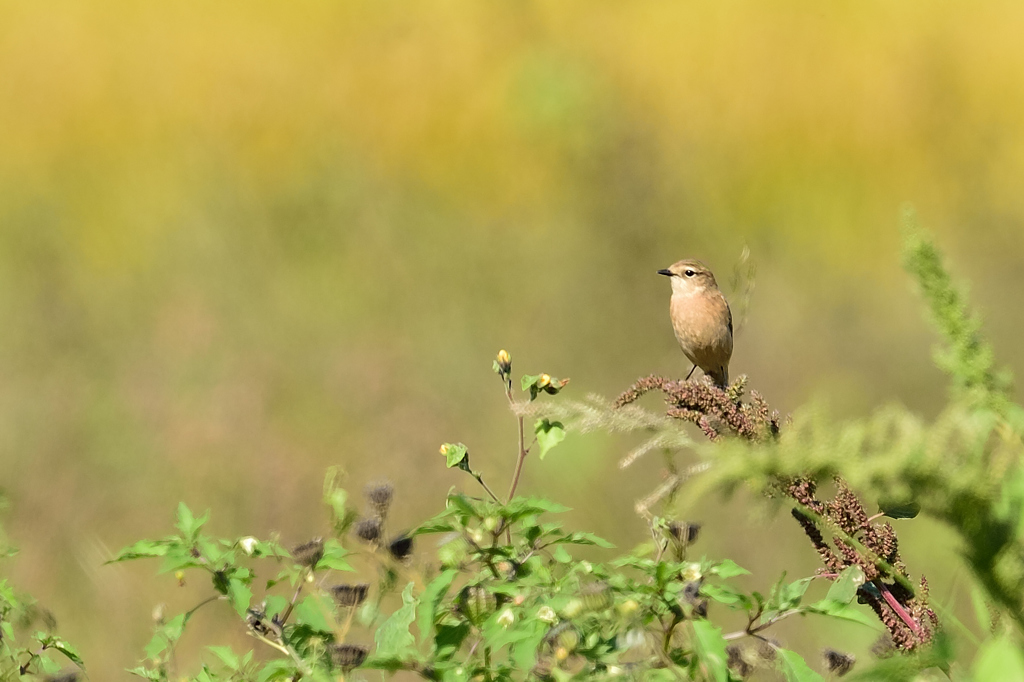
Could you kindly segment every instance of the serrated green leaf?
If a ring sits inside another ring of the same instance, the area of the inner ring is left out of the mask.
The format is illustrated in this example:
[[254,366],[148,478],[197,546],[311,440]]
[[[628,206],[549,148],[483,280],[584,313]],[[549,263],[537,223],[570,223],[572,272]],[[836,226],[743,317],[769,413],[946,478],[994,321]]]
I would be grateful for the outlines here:
[[586,532],[574,532],[564,537],[560,542],[568,544],[587,545],[599,546],[598,547],[609,549],[616,547],[612,543],[592,533]]
[[233,671],[239,670],[240,662],[238,657],[229,646],[208,646],[207,648],[229,668]]
[[709,570],[709,572],[725,579],[742,575],[749,575],[751,572],[743,568],[731,560],[727,559],[718,563]]
[[524,391],[535,385],[542,375],[541,373],[537,375],[524,375],[521,380],[521,386]]
[[828,599],[824,599],[806,607],[808,612],[824,615],[861,624],[875,630],[880,630],[879,620],[874,615],[870,615],[851,604],[845,604]]
[[432,631],[437,608],[447,592],[458,572],[452,568],[444,571],[432,580],[426,587],[420,598],[417,623],[420,635],[420,642],[424,641]]
[[232,605],[240,616],[245,617],[247,611],[253,595],[252,591],[243,581],[238,578],[232,577],[228,583],[228,595]]
[[777,649],[777,655],[778,665],[781,672],[785,675],[788,682],[824,682],[824,678],[810,668],[801,656],[793,651],[782,649]]
[[694,620],[692,624],[695,635],[697,653],[701,665],[715,682],[728,682],[729,676],[727,665],[726,642],[723,637],[721,629],[713,625],[708,620]]
[[700,586],[700,593],[717,602],[732,607],[750,608],[751,602],[749,597],[729,587],[707,583]]
[[152,558],[163,557],[173,548],[181,545],[180,541],[177,537],[160,540],[141,540],[121,550],[115,558],[104,563],[109,564],[143,558]]
[[351,566],[344,558],[349,554],[336,539],[330,539],[324,542],[324,552],[322,557],[317,564],[317,569],[330,569],[342,571],[351,571],[355,570]]
[[559,443],[565,439],[566,433],[563,424],[557,421],[553,422],[546,418],[538,420],[535,425],[535,435],[539,450],[539,459],[543,460],[547,453]]
[[306,625],[315,630],[322,632],[331,631],[331,626],[326,618],[326,614],[331,612],[333,605],[327,602],[325,598],[317,594],[310,594],[296,604],[295,611],[296,622]]
[[440,449],[441,453],[446,457],[446,468],[457,468],[470,472],[468,448],[462,443],[444,443]]
[[276,659],[266,663],[257,675],[257,682],[272,682],[273,680],[288,679],[293,678],[296,672],[294,664],[288,659]]
[[865,580],[865,575],[863,570],[860,566],[852,565],[843,570],[839,576],[832,584],[827,594],[826,599],[843,604],[848,604],[852,602],[855,597],[860,586],[864,584]]
[[374,637],[377,647],[376,655],[379,657],[402,656],[415,646],[415,639],[409,629],[414,620],[418,599],[413,595],[414,583],[409,582],[402,593],[403,606],[394,612],[378,629]]
[[84,667],[84,663],[81,657],[78,653],[76,649],[67,642],[56,637],[51,643],[50,646],[61,653],[79,667]]

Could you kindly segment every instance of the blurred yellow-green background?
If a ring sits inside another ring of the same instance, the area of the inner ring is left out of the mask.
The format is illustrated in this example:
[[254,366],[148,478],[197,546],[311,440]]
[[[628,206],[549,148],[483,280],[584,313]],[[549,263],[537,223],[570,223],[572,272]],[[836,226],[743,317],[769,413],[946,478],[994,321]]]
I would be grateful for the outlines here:
[[[22,554],[9,565],[13,580],[45,603],[86,658],[93,679],[125,679],[151,632],[150,610],[162,600],[180,609],[207,595],[208,586],[152,577],[157,565],[101,566],[124,543],[169,532],[176,502],[213,510],[213,532],[301,541],[326,529],[319,494],[324,469],[339,464],[356,492],[368,481],[390,477],[399,492],[398,522],[411,525],[439,508],[448,487],[468,482],[442,467],[436,446],[451,439],[469,444],[475,466],[504,488],[514,461],[514,428],[490,362],[499,347],[509,348],[518,374],[544,371],[573,378],[567,396],[615,395],[639,375],[688,371],[667,321],[668,285],[654,271],[686,256],[705,260],[736,304],[732,275],[744,246],[757,266],[756,284],[731,366],[782,411],[822,398],[839,414],[857,415],[895,399],[931,415],[944,400],[944,381],[928,360],[932,336],[899,263],[899,207],[911,201],[970,289],[1002,362],[1023,366],[1021,292],[1024,285],[1024,5],[1018,2],[668,2],[264,1],[207,3],[0,2],[0,461],[10,506],[4,525]],[[522,489],[573,505],[572,520],[627,546],[644,536],[632,502],[658,482],[658,462],[619,472],[628,439],[573,436],[543,462],[529,461]],[[753,515],[761,506],[736,498],[707,500],[691,513],[705,522],[702,550],[752,568],[765,589],[783,568],[795,576],[815,570],[815,556],[793,523]],[[921,519],[900,525],[905,557],[915,575],[927,566],[937,600],[959,594],[956,549],[940,526]],[[863,656],[871,633],[797,626],[781,634],[807,653],[837,639]],[[204,613],[194,641],[249,646],[231,619]]]

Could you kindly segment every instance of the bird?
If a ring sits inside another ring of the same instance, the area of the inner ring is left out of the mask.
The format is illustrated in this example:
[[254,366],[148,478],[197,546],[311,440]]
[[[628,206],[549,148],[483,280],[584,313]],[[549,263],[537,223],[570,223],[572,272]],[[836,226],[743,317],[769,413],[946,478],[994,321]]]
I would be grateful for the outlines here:
[[698,260],[685,259],[657,272],[670,278],[672,290],[670,305],[670,315],[675,335],[683,352],[694,366],[687,376],[687,381],[698,367],[720,387],[728,386],[728,368],[733,349],[733,327],[731,310],[710,269]]

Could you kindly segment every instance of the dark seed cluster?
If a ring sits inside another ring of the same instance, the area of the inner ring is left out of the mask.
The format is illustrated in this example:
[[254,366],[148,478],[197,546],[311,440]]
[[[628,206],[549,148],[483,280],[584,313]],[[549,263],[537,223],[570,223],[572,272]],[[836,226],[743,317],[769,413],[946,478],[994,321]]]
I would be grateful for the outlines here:
[[337,667],[347,671],[360,666],[366,659],[368,652],[368,648],[362,645],[350,644],[334,644],[330,646],[330,653],[333,664]]
[[306,543],[296,546],[292,551],[292,555],[295,561],[301,565],[313,568],[323,558],[324,552],[324,544],[321,538],[316,538]]
[[364,602],[368,593],[369,587],[368,583],[361,583],[357,584],[340,584],[332,586],[328,590],[338,605],[342,607],[353,607],[358,606]]

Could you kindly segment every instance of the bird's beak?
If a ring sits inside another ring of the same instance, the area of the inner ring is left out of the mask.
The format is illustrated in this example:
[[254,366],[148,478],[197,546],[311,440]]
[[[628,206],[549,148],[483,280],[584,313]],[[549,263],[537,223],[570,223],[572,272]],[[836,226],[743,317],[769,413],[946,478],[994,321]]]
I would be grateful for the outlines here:
[[662,269],[657,271],[657,274],[668,276],[673,276],[673,273],[668,269]]

